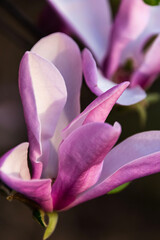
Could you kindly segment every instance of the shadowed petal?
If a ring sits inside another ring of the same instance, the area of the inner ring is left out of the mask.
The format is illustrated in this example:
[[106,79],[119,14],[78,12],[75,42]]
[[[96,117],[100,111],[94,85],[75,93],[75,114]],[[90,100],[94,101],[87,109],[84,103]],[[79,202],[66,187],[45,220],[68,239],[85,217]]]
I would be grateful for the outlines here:
[[[109,80],[102,75],[100,71],[98,71],[96,64],[93,58],[91,53],[86,49],[83,52],[83,69],[86,83],[93,93],[94,93],[99,96],[100,95],[106,91],[110,89],[115,86],[119,86],[117,84]],[[127,105],[125,106],[131,105],[143,100],[146,96],[146,94],[144,90],[141,87],[137,86],[133,88],[128,88],[124,91],[117,101],[117,103],[123,105]]]
[[99,63],[102,63],[103,60],[107,51],[111,24],[111,13],[109,5],[108,0],[99,0],[97,3],[97,0],[78,0],[74,1],[70,0],[66,1],[67,0],[48,0],[48,2],[53,8],[57,10],[57,11],[68,24],[72,29],[84,42],[91,49]]
[[[105,71],[107,78],[111,78],[118,66],[121,59],[122,52],[129,42],[136,39],[143,31],[145,28],[149,20],[150,14],[150,7],[141,0],[134,0],[130,1],[126,0],[122,0],[120,6],[120,8],[116,17],[115,22],[113,26],[112,33],[110,41],[109,53],[108,53],[106,65],[106,71]],[[143,13],[143,18],[142,16]]]
[[43,38],[32,48],[32,52],[36,53],[42,57],[52,62],[58,69],[62,75],[64,79],[66,85],[67,91],[67,101],[59,119],[54,136],[52,142],[57,152],[58,147],[61,140],[61,130],[67,126],[80,112],[80,91],[82,80],[81,54],[79,49],[77,45],[71,38],[66,35],[62,33],[55,33]]
[[74,203],[69,206],[69,208],[74,206],[80,203],[99,196],[105,194],[115,188],[125,183],[141,177],[156,173],[160,171],[160,131],[151,131],[149,132],[140,133],[130,137],[118,145],[109,152],[105,159],[101,175],[97,183],[93,187],[89,189],[85,192],[80,195]]
[[[150,16],[149,15],[149,20],[146,27],[142,33],[140,35],[133,43],[131,48],[135,59],[137,54],[141,54],[138,52],[142,51],[142,49],[146,42],[153,36],[160,33],[160,13],[159,15],[160,10],[160,6],[149,6]],[[135,51],[135,55],[134,53]]]
[[[117,103],[124,106],[127,106],[135,104],[141,101],[146,98],[146,92],[139,86],[135,86],[131,88],[130,89],[130,85],[122,94],[119,98],[118,97]],[[116,86],[118,85],[114,83],[107,79],[99,72],[98,73],[98,80],[97,84],[99,88],[102,92],[108,91],[111,87]]]
[[[57,69],[51,63],[35,54],[27,52],[22,59],[19,72],[19,86],[24,112],[25,119],[27,127],[30,146],[30,150],[29,154],[33,167],[33,174],[34,178],[39,178],[41,174],[43,158],[43,141],[47,141],[53,136],[57,123],[66,100],[66,89],[64,81],[61,75]],[[42,153],[42,158],[40,158]]]
[[111,125],[102,123],[91,123],[82,126],[69,135],[69,137],[64,140],[59,149],[59,170],[57,178],[52,188],[53,205],[55,210],[63,208],[74,200],[78,194],[84,191],[96,183],[98,179],[101,172],[104,157],[110,150],[116,142],[121,132],[121,126],[117,123],[112,127]]
[[12,149],[0,158],[0,178],[7,186],[39,204],[45,211],[52,211],[51,187],[51,179],[35,180],[30,179],[30,175],[28,167],[27,162],[28,143],[23,143]]
[[45,35],[52,33],[58,32],[62,32],[67,34],[70,35],[72,33],[68,26],[66,25],[61,17],[57,12],[57,11],[50,6],[51,5],[47,3],[42,10],[42,11],[39,16],[38,23],[39,28],[45,33]]
[[11,175],[19,177],[25,180],[29,180],[30,178],[30,173],[28,168],[27,159],[27,155],[29,144],[27,143],[23,143],[12,149],[0,158],[0,165],[1,171]]
[[143,62],[136,72],[132,75],[131,82],[131,86],[135,87],[133,86],[139,85],[145,88],[149,87],[155,79],[158,73],[160,73],[160,54],[156,54],[160,51],[160,35],[159,35],[150,48],[146,54],[146,55]]

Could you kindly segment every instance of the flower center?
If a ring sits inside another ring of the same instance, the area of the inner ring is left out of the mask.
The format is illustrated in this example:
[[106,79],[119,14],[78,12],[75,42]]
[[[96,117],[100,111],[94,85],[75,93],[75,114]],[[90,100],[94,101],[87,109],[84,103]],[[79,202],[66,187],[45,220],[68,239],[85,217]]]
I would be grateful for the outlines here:
[[134,70],[134,63],[132,59],[127,59],[125,63],[123,65],[119,66],[115,73],[114,72],[113,78],[112,80],[116,83],[120,83],[125,81],[129,81],[132,74]]

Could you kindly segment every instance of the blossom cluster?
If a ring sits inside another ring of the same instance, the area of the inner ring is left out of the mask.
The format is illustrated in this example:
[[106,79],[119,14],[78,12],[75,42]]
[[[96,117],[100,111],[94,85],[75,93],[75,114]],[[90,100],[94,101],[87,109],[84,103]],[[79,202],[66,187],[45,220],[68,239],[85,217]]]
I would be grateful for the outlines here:
[[[135,179],[159,172],[160,168],[160,131],[156,130],[138,133],[128,138],[115,146],[121,133],[121,125],[117,121],[112,125],[105,122],[110,112],[115,104],[128,106],[143,101],[147,96],[146,90],[150,87],[159,74],[160,68],[160,56],[158,52],[160,48],[160,6],[152,7],[146,4],[141,0],[121,0],[120,6],[114,21],[111,20],[111,10],[107,0],[81,0],[77,1],[53,0],[48,0],[49,4],[60,16],[72,34],[76,34],[87,48],[81,52],[76,42],[69,36],[63,33],[53,33],[39,40],[30,51],[26,52],[21,61],[19,71],[19,88],[28,135],[28,141],[20,144],[9,151],[0,158],[0,180],[8,187],[18,193],[36,208],[41,209],[45,212],[55,212],[67,210],[79,204],[105,194],[118,187]],[[81,113],[80,108],[80,94],[83,75],[89,88],[97,97]]]

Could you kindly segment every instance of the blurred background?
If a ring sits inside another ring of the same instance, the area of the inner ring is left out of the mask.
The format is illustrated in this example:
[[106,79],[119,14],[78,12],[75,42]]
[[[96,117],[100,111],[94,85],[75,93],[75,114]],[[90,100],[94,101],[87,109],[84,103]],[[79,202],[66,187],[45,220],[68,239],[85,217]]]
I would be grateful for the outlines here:
[[[81,239],[86,240],[90,239],[95,240],[143,240],[160,240],[160,192],[159,188],[160,174],[150,176],[134,181],[125,190],[118,194],[114,195],[107,195],[85,203],[59,215],[59,221],[55,233],[49,239],[61,240],[74,239],[79,240]],[[39,0],[29,1],[27,0],[1,0],[0,3],[0,154],[2,154],[11,148],[24,141],[27,141],[27,137],[23,114],[18,88],[18,70],[20,61],[25,51],[29,50],[40,38],[50,32],[51,30],[40,18],[45,7],[45,0]],[[40,225],[33,220],[31,211],[24,205],[16,201],[8,202],[4,197],[0,195],[0,238],[8,240],[37,240],[42,239],[43,231]],[[142,126],[139,115],[135,110],[121,108],[116,106],[112,111],[107,121],[111,123],[118,121],[121,123],[123,131],[120,141],[135,133],[148,130],[160,130],[160,101],[147,107],[147,120],[145,126]],[[81,100],[82,104],[82,109],[95,98],[83,83]],[[149,91],[151,92],[160,92],[160,79],[158,79]],[[115,13],[119,2],[118,0],[112,0],[111,3]]]

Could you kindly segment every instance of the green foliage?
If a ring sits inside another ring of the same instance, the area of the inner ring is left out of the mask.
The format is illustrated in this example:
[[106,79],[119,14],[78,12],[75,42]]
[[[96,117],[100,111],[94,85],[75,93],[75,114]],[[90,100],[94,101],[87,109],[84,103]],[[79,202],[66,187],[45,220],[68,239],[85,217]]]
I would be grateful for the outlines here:
[[142,0],[147,4],[153,6],[155,6],[160,5],[160,0]]
[[126,183],[125,183],[114,189],[107,193],[110,194],[114,194],[118,193],[126,188],[130,183],[130,182]]
[[[45,230],[44,234],[43,239],[44,240],[48,239],[54,231],[58,220],[58,214],[56,212],[48,213],[47,213],[40,209],[35,209],[33,212],[33,216],[36,221],[42,226],[46,229]],[[48,220],[47,222],[49,223],[46,223],[46,219],[47,220]],[[45,218],[49,218],[47,219]]]
[[55,212],[51,212],[53,213],[47,213],[48,219],[49,221],[44,234],[43,239],[44,240],[45,240],[49,237],[50,237],[53,232],[55,229],[58,219],[58,214]]
[[41,225],[44,227],[47,227],[47,224],[45,222],[45,214],[43,210],[39,209],[35,209],[33,212],[33,216],[36,221]]
[[158,103],[156,102],[160,101],[160,94],[158,93],[148,93],[146,98],[140,102],[139,102],[136,104],[126,107],[126,109],[130,110],[135,111],[138,113],[140,121],[141,128],[145,128],[147,120],[148,114],[147,110],[149,109],[147,108],[153,104]]

